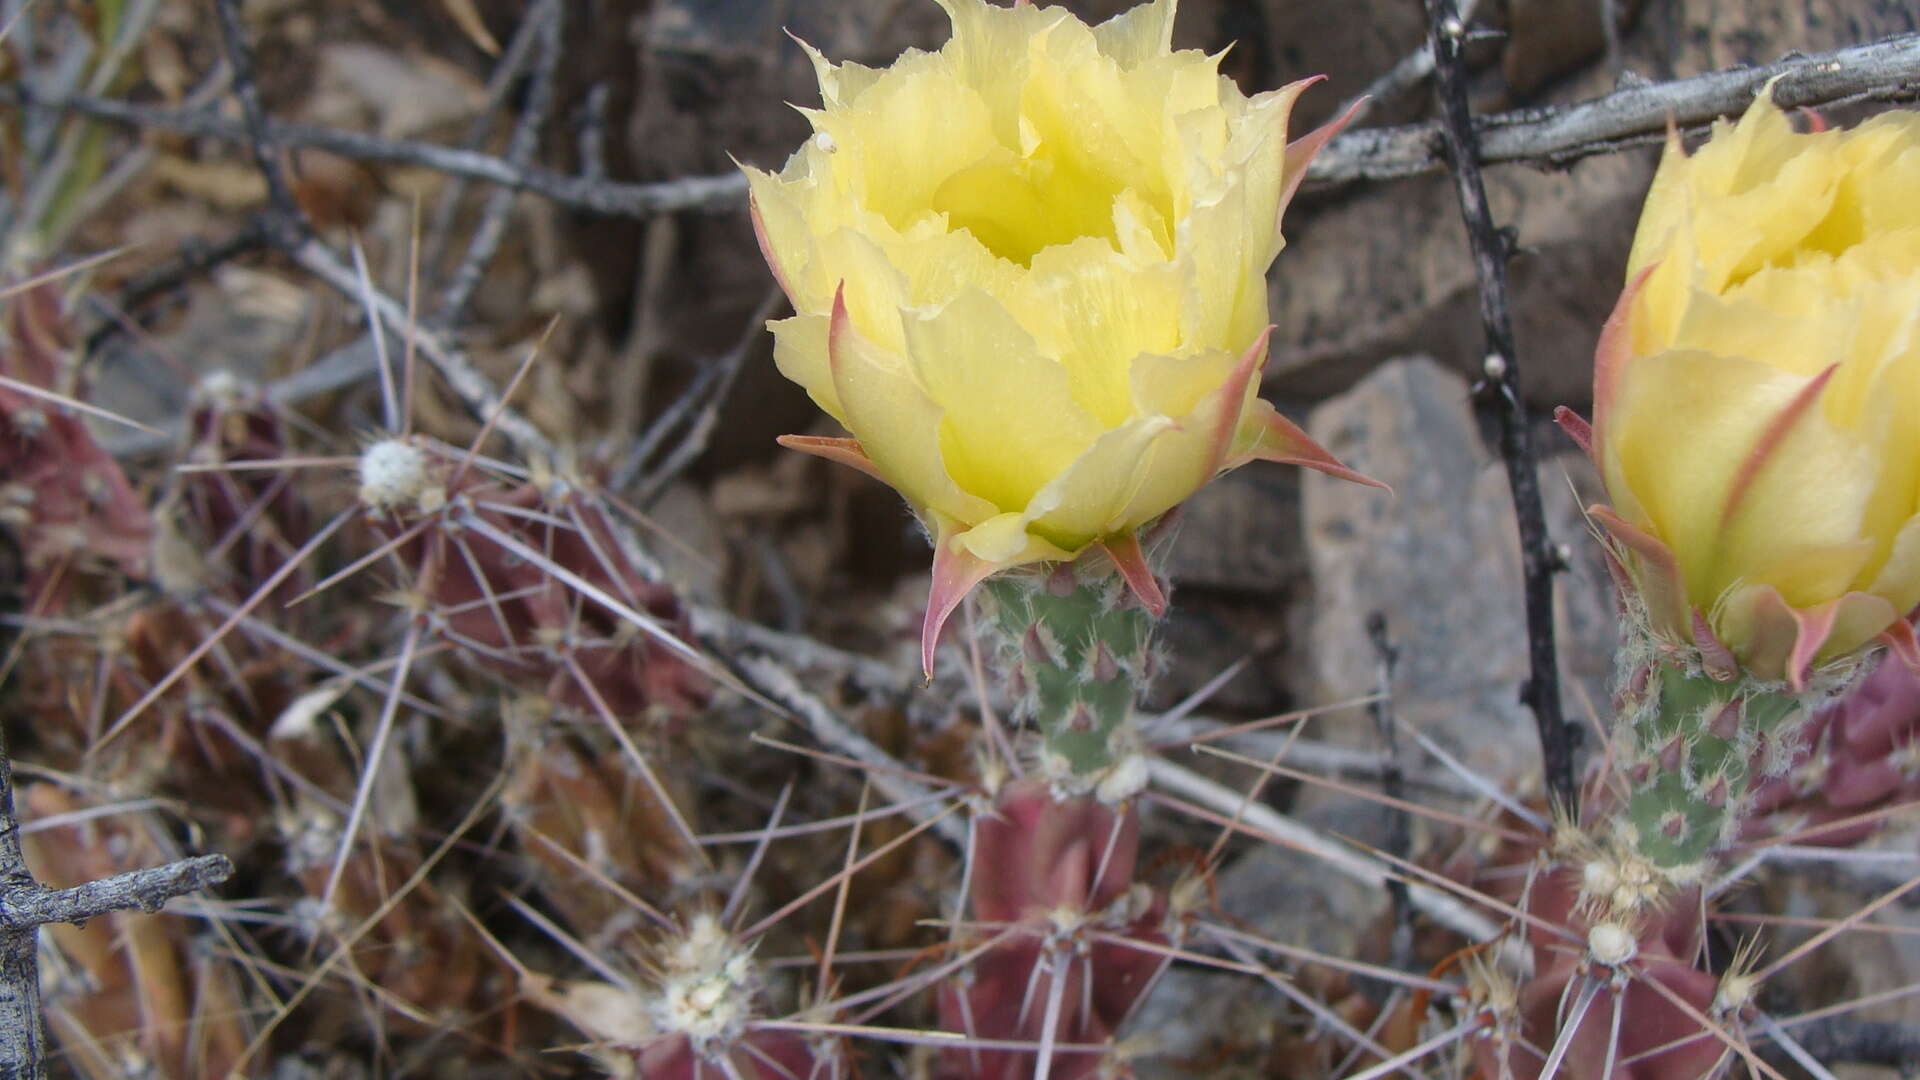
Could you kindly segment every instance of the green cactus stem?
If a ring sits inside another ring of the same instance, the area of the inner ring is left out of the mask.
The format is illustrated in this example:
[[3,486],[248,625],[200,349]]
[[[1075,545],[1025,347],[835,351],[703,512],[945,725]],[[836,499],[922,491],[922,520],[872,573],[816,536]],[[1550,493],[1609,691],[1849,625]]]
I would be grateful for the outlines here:
[[1695,881],[1712,869],[1717,855],[1739,839],[1750,806],[1752,784],[1789,764],[1805,721],[1834,691],[1832,678],[1798,693],[1779,683],[1762,683],[1742,674],[1724,680],[1671,655],[1662,654],[1635,669],[1624,697],[1616,747],[1621,767],[1631,786],[1622,815],[1614,824],[1630,848],[1679,885]]
[[1109,560],[1090,555],[1071,563],[1050,564],[997,575],[983,585],[987,623],[1011,685],[1017,715],[1032,722],[1042,747],[1042,771],[1057,788],[1070,795],[1095,792],[1112,801],[1132,795],[1144,778],[1133,706],[1156,668],[1150,642],[1157,619],[1139,601]]

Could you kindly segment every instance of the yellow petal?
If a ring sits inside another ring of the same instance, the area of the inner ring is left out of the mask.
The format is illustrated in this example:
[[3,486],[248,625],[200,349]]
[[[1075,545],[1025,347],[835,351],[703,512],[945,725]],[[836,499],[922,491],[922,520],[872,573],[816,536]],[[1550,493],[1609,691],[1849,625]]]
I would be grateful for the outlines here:
[[1014,292],[1024,277],[1019,268],[999,258],[967,232],[949,232],[941,222],[931,220],[899,236],[883,238],[881,242],[887,260],[905,281],[905,307],[941,307],[964,291],[974,288],[1000,299]]
[[1815,658],[1817,663],[1856,652],[1869,645],[1901,617],[1903,609],[1897,609],[1882,597],[1866,593],[1854,592],[1842,597],[1838,603],[1833,625]]
[[1026,5],[1008,8],[978,0],[938,0],[952,22],[953,36],[941,51],[962,81],[980,93],[987,104],[999,144],[1012,148],[1019,146],[1019,104],[1021,89],[1026,77],[1030,42],[1052,25],[1072,18],[1068,11],[1052,6]]
[[1713,564],[1713,549],[1732,482],[1772,420],[1807,381],[1751,361],[1696,352],[1672,352],[1629,360],[1617,377],[1601,461],[1606,489],[1628,522],[1651,533],[1673,549],[1694,606],[1709,609],[1734,574]]
[[1014,302],[1014,312],[1045,352],[1057,359],[1066,371],[1074,400],[1104,427],[1113,427],[1136,415],[1134,388],[1130,384],[1130,368],[1139,354],[1171,352],[1178,346],[1183,283],[1177,268],[1165,262],[1138,263],[1117,252],[1102,240],[1089,237],[1039,253]]
[[1010,512],[994,516],[955,536],[953,541],[981,560],[1001,566],[1015,566],[1037,561],[1071,559],[1075,549],[1063,549],[1027,531],[1028,520],[1023,513]]
[[[845,226],[813,239],[809,261],[795,288],[808,297],[807,311],[831,311],[836,298],[844,298],[855,329],[882,350],[898,353],[905,348],[900,312],[909,302],[908,283],[870,233]],[[824,304],[811,299],[825,296]]]
[[907,353],[925,393],[945,410],[937,433],[948,471],[960,487],[1010,512],[1024,509],[1035,493],[1073,462],[1100,434],[1100,426],[1074,402],[1065,369],[1040,352],[1034,340],[999,303],[980,290],[969,290],[934,314],[915,314],[906,321]]
[[1094,28],[1092,32],[1101,53],[1112,59],[1124,69],[1135,68],[1170,50],[1176,5],[1174,0],[1150,0],[1110,19]]
[[1207,395],[1218,389],[1238,364],[1239,357],[1223,349],[1185,355],[1143,354],[1134,358],[1129,372],[1136,412],[1141,415],[1161,415],[1184,418],[1198,406]]
[[948,474],[936,434],[942,424],[942,411],[916,384],[903,358],[878,348],[855,331],[842,302],[829,330],[833,384],[845,411],[845,422],[877,469],[912,503],[966,523],[979,521],[998,513],[992,505],[962,490]]
[[949,62],[936,54],[918,54],[890,67],[850,106],[819,111],[801,110],[832,149],[822,154],[839,190],[901,230],[926,211],[934,192],[955,172],[968,167],[999,148],[986,101],[951,72]]
[[1880,476],[1872,446],[1827,421],[1815,402],[1799,408],[1824,380],[1813,380],[1794,404],[1776,414],[1734,478],[1729,493],[1724,497],[1720,531],[1710,557],[1728,574],[1774,585],[1791,606],[1810,607],[1848,592],[1867,570],[1878,546],[1866,518]]
[[1920,607],[1920,511],[1897,530],[1885,560],[1865,590],[1888,600],[1896,610],[1904,615]]
[[1264,207],[1250,207],[1247,192],[1237,184],[1220,193],[1212,202],[1197,206],[1179,223],[1178,244],[1188,271],[1181,321],[1181,339],[1187,347],[1233,351],[1254,340],[1268,324],[1264,255],[1272,234],[1272,202],[1263,201]]
[[1036,254],[1049,246],[1070,243],[1078,237],[1104,236],[1112,226],[1112,190],[1096,186],[1060,163],[1045,159],[1026,159],[1002,148],[973,165],[949,175],[929,197],[930,208],[946,216],[952,228],[967,230],[995,255],[1021,266],[1030,265]]
[[1038,141],[1032,156],[1041,157],[1077,182],[1085,200],[1099,204],[1092,217],[1107,219],[1113,196],[1123,189],[1152,192],[1160,175],[1159,108],[1145,112],[1131,95],[1119,64],[1099,52],[1093,33],[1080,22],[1063,21],[1034,41],[1020,101],[1021,117]]
[[865,90],[878,81],[887,69],[876,69],[852,62],[833,63],[812,45],[796,38],[813,66],[824,104],[829,107],[839,107],[856,103]]
[[[1082,455],[1034,497],[1024,516],[1030,517],[1029,531],[1068,551],[1076,551],[1104,536],[1141,523],[1126,521],[1125,512],[1148,477],[1171,480],[1180,462],[1160,460],[1159,449],[1177,434],[1173,421],[1163,416],[1135,420],[1101,435]],[[1183,499],[1210,478],[1203,473],[1196,478],[1188,471]],[[1204,471],[1204,450],[1199,461]]]
[[1920,187],[1920,114],[1906,110],[1883,113],[1842,136],[1839,150],[1844,159],[1838,192],[1828,216],[1804,241],[1809,248],[1837,255],[1884,234],[1900,230],[1920,228],[1920,201],[1912,196]]
[[797,182],[784,182],[758,169],[742,166],[750,186],[750,201],[757,235],[774,274],[795,304],[806,308],[812,305],[814,298],[795,295],[798,281],[811,254],[811,230],[792,189]]
[[777,368],[783,376],[803,387],[817,405],[845,427],[849,425],[835,388],[828,347],[829,318],[817,315],[797,315],[767,324],[775,337],[774,357]]

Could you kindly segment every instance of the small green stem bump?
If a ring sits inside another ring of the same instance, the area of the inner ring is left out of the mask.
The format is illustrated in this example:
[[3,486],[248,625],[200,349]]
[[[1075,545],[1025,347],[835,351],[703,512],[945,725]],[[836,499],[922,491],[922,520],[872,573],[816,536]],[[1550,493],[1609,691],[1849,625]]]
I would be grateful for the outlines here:
[[1151,640],[1156,618],[1142,606],[1119,573],[1105,559],[1083,558],[1075,562],[1006,573],[987,580],[982,591],[990,627],[1011,680],[1017,715],[1031,720],[1040,738],[1043,775],[1066,794],[1096,793],[1111,800],[1125,798],[1138,790],[1140,740],[1133,717],[1133,703],[1153,674]]
[[1680,885],[1696,880],[1710,869],[1719,854],[1738,840],[1748,813],[1752,784],[1786,766],[1804,721],[1850,677],[1852,665],[1836,669],[1805,691],[1795,692],[1783,684],[1762,682],[1741,674],[1725,680],[1673,657],[1660,654],[1639,669],[1623,703],[1617,749],[1632,790],[1617,828],[1630,839],[1630,847]]

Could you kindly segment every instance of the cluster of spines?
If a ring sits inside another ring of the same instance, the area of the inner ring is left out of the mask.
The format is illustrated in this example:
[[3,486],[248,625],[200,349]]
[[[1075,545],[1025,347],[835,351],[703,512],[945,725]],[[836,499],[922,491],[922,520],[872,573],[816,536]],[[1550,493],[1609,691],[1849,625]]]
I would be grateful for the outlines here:
[[973,929],[955,945],[980,951],[970,964],[938,986],[941,1027],[974,1040],[1031,1045],[1033,1050],[970,1047],[948,1050],[943,1075],[978,1080],[1022,1080],[1042,1073],[1065,1080],[1109,1074],[1110,1056],[1077,1051],[1043,1055],[1037,1047],[1117,1045],[1117,1035],[1169,963],[1167,950],[1178,945],[1191,889],[1156,889],[1137,879],[1140,826],[1135,803],[1112,805],[1094,796],[1060,797],[1046,783],[1025,780],[1007,785],[976,822],[969,882]]

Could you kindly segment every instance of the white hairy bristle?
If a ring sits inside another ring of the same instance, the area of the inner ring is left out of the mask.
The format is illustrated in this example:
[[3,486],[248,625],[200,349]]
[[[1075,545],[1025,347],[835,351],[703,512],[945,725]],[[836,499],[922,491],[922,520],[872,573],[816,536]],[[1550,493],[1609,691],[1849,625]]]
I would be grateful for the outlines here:
[[1637,954],[1637,940],[1631,932],[1619,924],[1610,922],[1596,923],[1590,930],[1588,937],[1588,955],[1593,963],[1606,967],[1618,967],[1631,961]]
[[744,1031],[758,984],[749,949],[733,938],[712,913],[695,915],[685,937],[669,946],[663,955],[657,1021],[663,1030],[682,1032],[698,1046],[716,1042],[730,1042]]
[[388,510],[406,507],[429,509],[441,501],[428,455],[418,447],[400,439],[386,439],[369,446],[359,460],[360,501],[371,509]]

